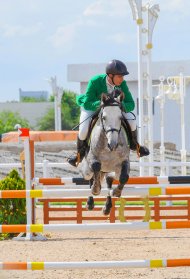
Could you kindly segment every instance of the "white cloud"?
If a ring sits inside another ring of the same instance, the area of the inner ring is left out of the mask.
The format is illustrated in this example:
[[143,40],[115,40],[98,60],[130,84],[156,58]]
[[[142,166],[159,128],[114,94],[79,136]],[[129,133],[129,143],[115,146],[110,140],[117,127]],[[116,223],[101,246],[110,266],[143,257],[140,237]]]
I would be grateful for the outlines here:
[[93,3],[87,7],[84,11],[84,15],[86,16],[97,15],[103,15],[104,13],[104,12],[101,1],[96,1],[98,2]]
[[21,37],[30,36],[35,34],[41,31],[43,27],[43,24],[40,22],[36,24],[31,26],[17,25],[4,25],[2,28],[2,35],[5,37],[11,38],[16,37]]
[[164,0],[159,0],[160,7],[161,11],[167,11],[173,13],[173,12],[182,13],[185,15],[190,15],[190,1],[188,0],[175,0],[167,1],[167,2]]
[[76,21],[70,24],[65,25],[63,26],[59,26],[56,31],[50,38],[51,43],[52,43],[55,48],[66,47],[71,45],[75,39],[77,34],[77,30],[78,28],[82,23],[80,20],[78,21]]
[[[82,17],[80,17],[71,23],[61,26],[57,27],[57,28],[54,34],[50,37],[50,41],[55,48],[60,48],[64,47],[64,48],[72,46],[73,43],[77,43],[76,42],[81,35],[83,38],[84,31],[85,33],[85,28],[89,27],[94,27],[98,25],[98,24],[95,20],[91,19],[85,18],[81,16]],[[83,29],[80,28],[82,27]]]
[[88,6],[84,11],[83,14],[85,16],[110,16],[115,17],[113,16],[118,16],[122,17],[127,15],[129,11],[128,12],[129,8],[128,1],[124,0],[98,0]]
[[107,38],[107,40],[111,41],[117,44],[125,44],[127,41],[127,37],[126,33],[115,33],[117,34],[109,35]]
[[65,45],[66,43],[66,45],[72,41],[74,41],[73,40],[75,36],[75,29],[73,25],[68,25],[64,26],[58,27],[54,35],[50,39],[55,48],[60,47],[61,47]]

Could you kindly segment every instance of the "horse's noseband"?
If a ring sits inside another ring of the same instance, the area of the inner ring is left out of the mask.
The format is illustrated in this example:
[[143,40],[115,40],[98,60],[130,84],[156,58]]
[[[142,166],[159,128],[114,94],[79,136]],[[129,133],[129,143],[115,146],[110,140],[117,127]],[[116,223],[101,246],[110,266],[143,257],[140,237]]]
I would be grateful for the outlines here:
[[[121,126],[119,130],[114,128],[113,128],[106,130],[105,129],[103,125],[104,132],[107,134],[108,132],[112,132],[116,131],[116,132],[120,133],[121,129]],[[102,124],[103,124],[103,123],[102,122]]]

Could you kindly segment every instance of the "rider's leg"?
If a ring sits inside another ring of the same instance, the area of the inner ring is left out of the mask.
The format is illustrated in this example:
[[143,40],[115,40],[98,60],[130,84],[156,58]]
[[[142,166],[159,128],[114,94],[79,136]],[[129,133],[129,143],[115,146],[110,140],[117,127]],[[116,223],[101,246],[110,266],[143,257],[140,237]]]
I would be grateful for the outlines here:
[[76,167],[77,166],[79,162],[81,162],[85,155],[85,153],[87,146],[86,140],[88,132],[89,126],[91,120],[90,116],[95,112],[91,111],[88,111],[81,108],[80,123],[81,123],[79,127],[79,132],[77,140],[77,153],[76,155],[72,155],[68,160],[68,164],[69,162],[71,165]]
[[147,147],[143,146],[142,146],[138,143],[138,139],[137,128],[135,116],[131,113],[124,113],[124,117],[127,119],[130,126],[131,127],[132,137],[130,144],[130,149],[136,151],[134,150],[138,150],[140,157],[146,156],[149,155],[149,151]]

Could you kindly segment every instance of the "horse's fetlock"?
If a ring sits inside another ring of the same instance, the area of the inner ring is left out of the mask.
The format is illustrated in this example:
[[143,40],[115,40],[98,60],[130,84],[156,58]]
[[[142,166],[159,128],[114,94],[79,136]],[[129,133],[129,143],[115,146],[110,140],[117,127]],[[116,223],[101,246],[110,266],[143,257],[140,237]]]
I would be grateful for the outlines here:
[[121,195],[122,190],[120,190],[118,186],[117,187],[113,189],[112,194],[113,197],[120,197]]

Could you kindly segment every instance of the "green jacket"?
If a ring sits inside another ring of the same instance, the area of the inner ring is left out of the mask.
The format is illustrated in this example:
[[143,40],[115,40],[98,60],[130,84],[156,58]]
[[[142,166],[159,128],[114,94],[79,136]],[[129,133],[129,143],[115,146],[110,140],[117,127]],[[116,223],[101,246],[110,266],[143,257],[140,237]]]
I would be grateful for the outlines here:
[[[88,84],[85,94],[81,94],[76,97],[76,101],[78,105],[84,107],[85,111],[86,110],[96,111],[100,105],[101,101],[101,94],[104,93],[108,93],[107,91],[106,78],[107,74],[103,74],[92,77]],[[134,109],[135,105],[133,98],[128,88],[126,81],[125,80],[120,84],[122,85],[115,87],[121,89],[124,93],[125,97],[122,103],[126,112],[130,112]]]

